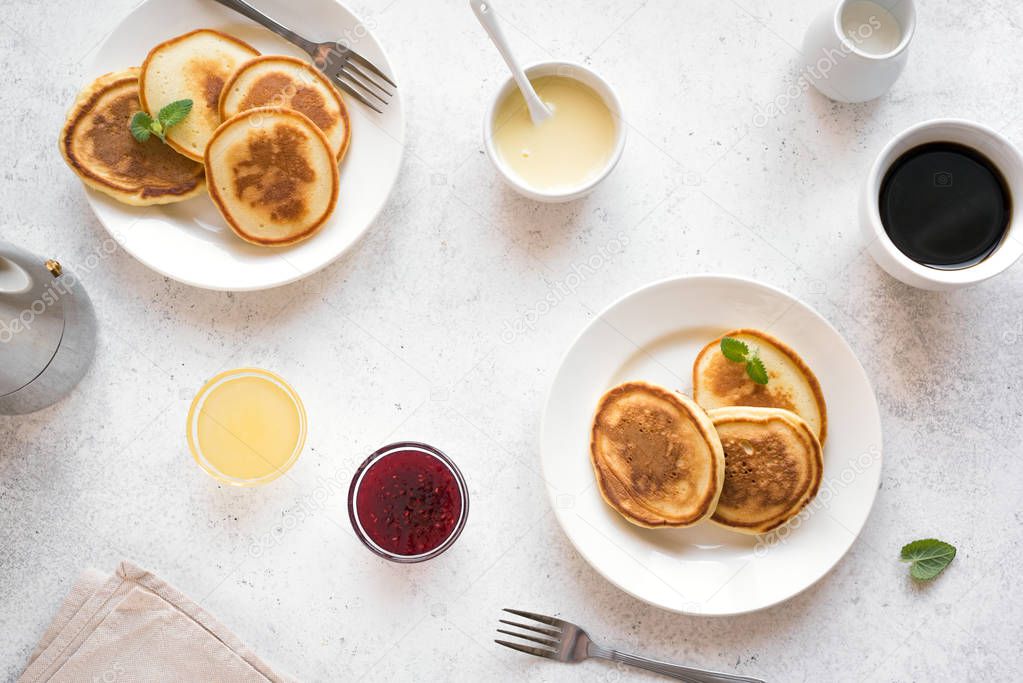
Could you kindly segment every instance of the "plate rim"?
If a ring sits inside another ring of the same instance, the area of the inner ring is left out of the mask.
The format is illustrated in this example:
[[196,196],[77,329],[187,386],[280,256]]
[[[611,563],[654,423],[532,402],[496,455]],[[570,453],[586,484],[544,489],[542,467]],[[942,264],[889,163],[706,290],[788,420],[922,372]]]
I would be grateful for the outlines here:
[[[855,544],[873,513],[883,472],[884,454],[883,423],[875,389],[858,356],[841,333],[812,306],[798,297],[778,287],[746,276],[723,273],[704,273],[665,277],[634,288],[607,305],[578,332],[560,358],[544,398],[538,434],[538,453],[548,500],[562,533],[582,559],[608,583],[635,599],[671,613],[697,617],[723,618],[761,612],[793,599],[814,586],[834,570]],[[564,511],[556,504],[557,493],[552,487],[544,449],[545,436],[555,387],[567,361],[585,335],[608,313],[628,300],[647,291],[680,283],[699,281],[725,283],[738,283],[767,290],[799,304],[828,328],[841,342],[849,353],[873,398],[873,408],[877,419],[878,443],[878,461],[877,474],[870,488],[871,493],[866,515],[847,545],[822,573],[804,586],[790,594],[747,609],[734,609],[726,611],[693,611],[661,604],[639,595],[610,577],[599,564],[581,549],[567,529],[563,517]]]
[[[394,97],[400,107],[400,134],[397,140],[399,151],[395,170],[390,179],[385,198],[349,243],[322,264],[305,272],[300,272],[292,276],[266,283],[250,285],[228,285],[224,286],[199,282],[193,279],[170,273],[147,260],[143,260],[129,245],[130,241],[120,239],[101,211],[97,210],[97,203],[103,201],[117,201],[83,184],[86,200],[92,213],[111,239],[137,262],[157,274],[188,286],[210,291],[233,292],[246,292],[263,291],[286,286],[315,275],[334,264],[360,244],[390,202],[404,165],[407,152],[407,116],[404,99],[400,90],[395,88]],[[87,74],[92,75],[97,73],[97,58],[115,39],[124,23],[148,5],[161,0],[144,0],[121,17],[117,24],[101,42],[95,47],[88,65]],[[376,43],[395,82],[401,80],[385,46],[378,38],[375,32],[369,31]],[[348,12],[359,24],[366,25],[364,19],[341,0],[325,0]],[[134,207],[146,209],[151,207]]]

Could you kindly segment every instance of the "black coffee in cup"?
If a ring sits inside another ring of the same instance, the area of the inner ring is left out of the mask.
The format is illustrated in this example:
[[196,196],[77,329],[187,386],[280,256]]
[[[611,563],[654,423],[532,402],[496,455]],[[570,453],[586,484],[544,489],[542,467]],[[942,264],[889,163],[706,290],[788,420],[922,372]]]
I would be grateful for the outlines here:
[[881,185],[879,201],[880,217],[886,233],[897,248],[919,264],[941,269],[967,268],[981,262],[997,249],[1008,230],[1012,211],[1012,198],[1003,175],[989,159],[973,148],[954,143],[936,142],[918,146],[904,153],[890,167]]

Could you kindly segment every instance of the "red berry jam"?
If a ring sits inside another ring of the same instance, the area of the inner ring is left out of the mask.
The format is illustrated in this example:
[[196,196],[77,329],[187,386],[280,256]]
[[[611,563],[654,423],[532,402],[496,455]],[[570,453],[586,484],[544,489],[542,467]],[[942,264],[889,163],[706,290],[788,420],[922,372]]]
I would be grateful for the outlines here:
[[464,524],[465,486],[457,469],[442,453],[424,444],[403,443],[389,446],[371,456],[355,475],[349,495],[349,510],[356,531],[372,550],[392,559],[412,558],[425,559],[439,553],[454,541]]

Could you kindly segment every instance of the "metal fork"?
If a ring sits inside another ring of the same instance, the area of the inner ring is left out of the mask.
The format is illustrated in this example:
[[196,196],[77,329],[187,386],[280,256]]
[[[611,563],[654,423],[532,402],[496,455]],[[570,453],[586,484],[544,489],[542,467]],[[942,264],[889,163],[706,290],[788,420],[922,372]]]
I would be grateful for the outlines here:
[[529,631],[525,634],[498,628],[499,633],[523,639],[541,645],[539,647],[501,640],[494,640],[499,644],[518,651],[563,662],[577,663],[590,658],[598,658],[623,663],[691,683],[766,683],[761,679],[697,669],[624,653],[596,645],[582,628],[564,620],[534,613],[505,608],[503,611],[544,624],[540,626],[499,619],[500,623]]
[[394,81],[368,60],[342,42],[316,42],[309,40],[277,22],[243,0],[215,0],[219,3],[253,20],[307,52],[319,70],[338,87],[378,113],[383,113],[379,107],[387,105],[394,93],[386,87],[398,88]]

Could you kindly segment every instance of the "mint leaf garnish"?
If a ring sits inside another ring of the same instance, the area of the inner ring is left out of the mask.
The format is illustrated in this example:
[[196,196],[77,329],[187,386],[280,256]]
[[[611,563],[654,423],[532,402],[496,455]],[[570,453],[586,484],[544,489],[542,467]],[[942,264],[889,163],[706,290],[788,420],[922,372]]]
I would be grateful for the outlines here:
[[165,142],[167,130],[185,119],[192,109],[193,103],[189,98],[169,103],[158,112],[156,119],[144,112],[136,112],[131,119],[129,126],[133,137],[140,142],[146,142],[151,135],[155,135]]
[[763,385],[768,384],[769,378],[763,362],[757,355],[750,357],[746,364],[746,371],[751,380],[758,384]]
[[745,362],[749,351],[747,344],[734,338],[728,337],[722,337],[720,344],[720,348],[723,355],[729,360],[736,362]]
[[157,119],[165,130],[183,121],[192,109],[193,103],[192,99],[184,99],[172,102],[162,108],[157,115]]
[[748,345],[740,340],[728,336],[721,338],[720,347],[721,353],[727,359],[734,362],[745,364],[747,374],[751,380],[760,385],[767,385],[769,378],[766,369],[756,350],[751,351]]
[[147,141],[151,134],[150,126],[153,122],[152,118],[144,112],[139,111],[134,114],[130,122],[130,129],[133,136],[138,142],[143,143]]
[[902,548],[900,559],[905,562],[911,562],[910,573],[913,578],[918,580],[927,581],[934,579],[949,565],[956,555],[956,548],[950,544],[936,539],[923,539],[909,543]]

